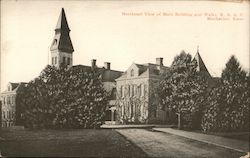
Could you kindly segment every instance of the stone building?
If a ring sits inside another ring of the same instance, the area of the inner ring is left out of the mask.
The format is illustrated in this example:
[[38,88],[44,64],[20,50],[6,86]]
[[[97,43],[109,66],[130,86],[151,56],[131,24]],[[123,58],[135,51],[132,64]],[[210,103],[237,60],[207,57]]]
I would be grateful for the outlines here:
[[[167,72],[169,68],[163,65],[163,58],[156,58],[156,64],[149,63],[145,64],[138,64],[134,63],[124,72],[122,76],[116,79],[117,89],[118,93],[116,103],[117,101],[117,107],[116,109],[118,114],[117,117],[117,121],[121,123],[125,123],[129,122],[134,123],[165,123],[168,118],[168,113],[162,110],[162,107],[159,102],[159,99],[156,94],[156,88],[161,78],[161,74]],[[199,53],[198,49],[193,61],[197,61],[197,71],[202,74],[207,76],[209,80],[211,85],[214,84],[213,80],[204,63]]]
[[117,79],[116,78],[118,95],[117,96],[117,110],[118,114],[117,117],[117,121],[124,123],[128,122],[143,123],[155,123],[164,122],[165,118],[165,112],[161,110],[158,100],[155,95],[155,91],[156,91],[155,87],[159,82],[161,76],[160,74],[166,71],[169,68],[163,65],[163,58],[156,58],[156,64],[149,63],[145,64],[138,64],[134,63],[124,72],[122,76]]
[[19,114],[17,110],[18,103],[16,101],[16,96],[22,89],[26,84],[27,83],[8,83],[7,88],[8,89],[1,93],[1,98],[0,98],[2,103],[1,114],[1,126],[3,127],[7,127],[14,126],[16,123],[16,119]]

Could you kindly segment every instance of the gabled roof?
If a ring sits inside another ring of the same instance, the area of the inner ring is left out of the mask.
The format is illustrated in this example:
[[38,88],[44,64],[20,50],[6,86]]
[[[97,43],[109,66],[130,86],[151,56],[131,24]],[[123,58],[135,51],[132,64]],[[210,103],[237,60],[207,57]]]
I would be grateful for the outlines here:
[[70,30],[67,21],[66,16],[64,10],[64,8],[62,8],[61,13],[58,20],[55,30],[55,35],[50,48],[51,52],[53,50],[57,50],[57,49],[64,52],[71,53],[74,51],[73,47],[69,34]]
[[11,85],[11,91],[15,90],[18,86],[20,84],[18,83],[10,83],[12,82],[8,83]]
[[196,60],[197,64],[197,71],[202,73],[211,77],[211,76],[206,67],[199,53],[199,52],[198,50],[193,60]]
[[[121,71],[112,70],[103,68],[102,66],[102,68],[96,67],[96,69],[100,72],[101,76],[103,82],[115,82],[115,78],[116,79],[121,76],[123,72]],[[80,68],[87,71],[87,70],[91,70],[92,68],[91,66],[81,65],[76,65],[74,66],[73,67],[73,68],[76,67]]]
[[2,93],[16,92],[20,90],[28,84],[26,82],[22,82],[16,83],[9,82],[8,85],[9,86],[10,84],[11,88],[9,91],[7,87],[7,90],[3,91]]
[[[139,73],[138,77],[149,77],[158,76],[163,72],[164,72],[169,68],[165,66],[161,66],[156,64],[149,63],[143,64],[138,64],[134,63],[138,68],[139,69]],[[123,79],[127,78],[127,71],[125,71],[122,75],[122,76],[117,79]]]

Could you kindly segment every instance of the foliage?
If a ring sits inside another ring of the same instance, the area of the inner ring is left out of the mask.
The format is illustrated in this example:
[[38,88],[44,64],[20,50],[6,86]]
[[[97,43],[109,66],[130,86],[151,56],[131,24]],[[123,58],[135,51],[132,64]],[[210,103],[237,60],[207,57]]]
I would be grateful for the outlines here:
[[239,62],[233,55],[227,63],[226,67],[223,71],[222,74],[220,86],[213,89],[210,94],[208,98],[209,105],[206,110],[204,116],[202,120],[202,129],[205,131],[249,131],[249,103],[250,103],[248,86],[249,88],[249,76],[247,77],[245,72],[241,69]]
[[96,69],[84,69],[81,67],[74,67],[68,68],[64,66],[57,68],[48,65],[41,73],[39,77],[28,83],[27,87],[24,90],[18,97],[20,101],[22,109],[23,117],[26,126],[32,128],[98,128],[102,123],[104,114],[108,101],[108,95],[103,88],[102,81],[101,83],[100,75]]
[[200,76],[196,70],[197,63],[194,59],[192,62],[192,58],[190,54],[187,54],[183,51],[181,54],[175,57],[171,67],[169,69],[164,75],[160,83],[158,90],[158,94],[161,100],[161,103],[166,111],[170,111],[175,113],[181,116],[182,121],[190,128],[197,128],[197,126],[193,120],[198,116],[201,111],[202,106],[205,101],[205,97],[207,84],[206,80],[201,74]]

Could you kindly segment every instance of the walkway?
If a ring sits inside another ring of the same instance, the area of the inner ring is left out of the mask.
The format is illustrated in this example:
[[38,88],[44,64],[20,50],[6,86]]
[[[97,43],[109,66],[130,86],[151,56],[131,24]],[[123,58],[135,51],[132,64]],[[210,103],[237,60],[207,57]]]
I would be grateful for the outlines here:
[[193,132],[185,131],[169,128],[152,128],[154,129],[152,130],[159,131],[176,135],[203,142],[219,146],[226,148],[235,150],[241,152],[249,152],[249,142],[247,141],[243,141],[232,139],[222,137],[218,136],[205,134]]
[[214,145],[190,139],[173,134],[155,131],[147,129],[131,129],[117,129],[115,130],[124,136],[129,140],[139,147],[150,157],[155,157],[178,158],[233,158],[238,158],[242,156],[246,155],[246,153],[239,152],[234,150],[232,150]]
[[153,127],[162,128],[170,128],[174,126],[175,125],[163,125],[147,124],[138,124],[140,125],[136,124],[123,124],[125,125],[121,124],[105,124],[101,125],[101,128],[112,129],[116,129],[131,128],[155,128]]

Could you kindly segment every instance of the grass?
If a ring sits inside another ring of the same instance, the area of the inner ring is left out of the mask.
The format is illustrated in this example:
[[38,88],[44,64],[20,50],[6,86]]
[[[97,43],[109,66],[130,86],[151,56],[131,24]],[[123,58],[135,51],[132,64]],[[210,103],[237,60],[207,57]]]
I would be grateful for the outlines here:
[[17,130],[4,130],[0,131],[0,148],[2,156],[13,157],[125,157],[143,157],[147,156],[142,150],[130,142],[114,130],[104,129],[100,129],[96,130],[92,129],[83,129],[81,130]]

